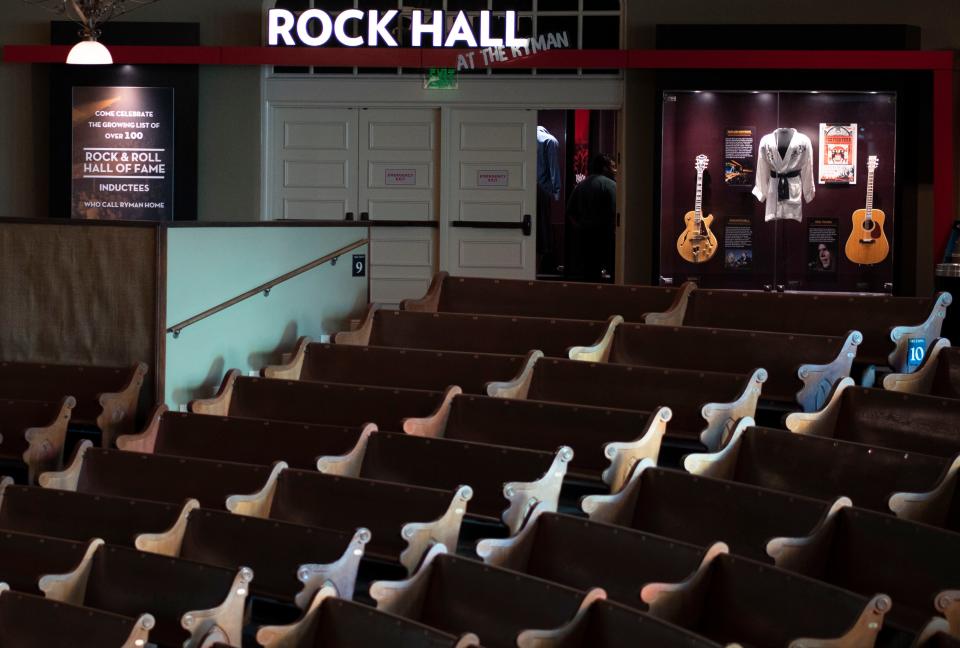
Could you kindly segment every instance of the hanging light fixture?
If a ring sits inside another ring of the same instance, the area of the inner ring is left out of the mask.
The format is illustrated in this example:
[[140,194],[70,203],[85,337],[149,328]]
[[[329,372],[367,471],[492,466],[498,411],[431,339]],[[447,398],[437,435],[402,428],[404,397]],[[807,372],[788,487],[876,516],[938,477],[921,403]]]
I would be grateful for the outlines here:
[[109,65],[113,63],[112,56],[107,48],[98,41],[100,34],[100,26],[110,20],[144,5],[152,4],[158,0],[23,0],[28,4],[37,5],[47,10],[65,17],[79,25],[81,41],[72,48],[65,63],[79,65]]

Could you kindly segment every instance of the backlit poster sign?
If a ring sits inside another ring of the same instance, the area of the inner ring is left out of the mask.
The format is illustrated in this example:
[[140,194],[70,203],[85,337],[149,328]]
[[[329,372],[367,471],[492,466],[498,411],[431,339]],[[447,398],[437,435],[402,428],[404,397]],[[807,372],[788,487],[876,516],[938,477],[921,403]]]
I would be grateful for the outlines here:
[[174,92],[172,88],[138,87],[74,87],[72,110],[72,217],[90,219],[172,220],[173,216],[173,190]]

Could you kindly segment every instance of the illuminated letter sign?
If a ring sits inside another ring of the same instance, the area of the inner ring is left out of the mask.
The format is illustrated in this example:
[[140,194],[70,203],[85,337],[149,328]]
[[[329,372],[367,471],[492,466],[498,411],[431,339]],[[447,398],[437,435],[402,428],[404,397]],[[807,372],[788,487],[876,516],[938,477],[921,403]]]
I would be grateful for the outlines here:
[[[297,46],[322,47],[332,39],[344,47],[399,47],[390,30],[400,13],[396,10],[363,12],[355,9],[349,9],[339,13],[334,20],[328,12],[318,9],[310,9],[297,15],[287,9],[271,9],[268,13],[267,40],[270,46]],[[526,48],[530,39],[517,37],[517,18],[515,10],[504,12],[506,25],[504,38],[491,37],[492,11],[480,11],[478,39],[470,20],[464,12],[458,12],[448,23],[446,12],[439,10],[428,12],[414,9],[411,13],[411,46],[416,47],[497,47]],[[366,18],[368,27],[366,35],[350,36],[350,21],[361,21]],[[311,26],[312,21],[319,25],[319,30]],[[449,23],[449,30],[444,29]]]

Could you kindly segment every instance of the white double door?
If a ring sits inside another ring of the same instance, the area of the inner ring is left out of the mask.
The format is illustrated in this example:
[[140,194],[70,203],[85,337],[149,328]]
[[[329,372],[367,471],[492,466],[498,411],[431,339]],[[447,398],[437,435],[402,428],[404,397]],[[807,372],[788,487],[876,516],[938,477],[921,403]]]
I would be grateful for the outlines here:
[[[399,303],[403,298],[422,296],[437,269],[445,269],[455,275],[533,278],[535,271],[535,223],[528,235],[516,227],[536,211],[536,112],[523,110],[483,111],[448,109],[443,116],[438,108],[344,108],[274,107],[271,113],[271,163],[268,218],[325,220],[368,219],[378,224],[371,228],[371,300],[389,305]],[[397,227],[381,224],[395,220]],[[441,145],[443,131],[450,134]]]

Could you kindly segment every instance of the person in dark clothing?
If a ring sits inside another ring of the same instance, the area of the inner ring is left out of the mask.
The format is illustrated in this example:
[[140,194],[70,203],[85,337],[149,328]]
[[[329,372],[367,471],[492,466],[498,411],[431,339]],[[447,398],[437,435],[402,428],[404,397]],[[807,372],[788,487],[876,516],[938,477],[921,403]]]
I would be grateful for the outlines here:
[[589,169],[590,175],[574,189],[566,208],[567,232],[567,249],[566,276],[571,279],[580,279],[592,282],[612,282],[615,272],[616,175],[618,166],[613,158],[605,154],[599,154],[592,159]]

